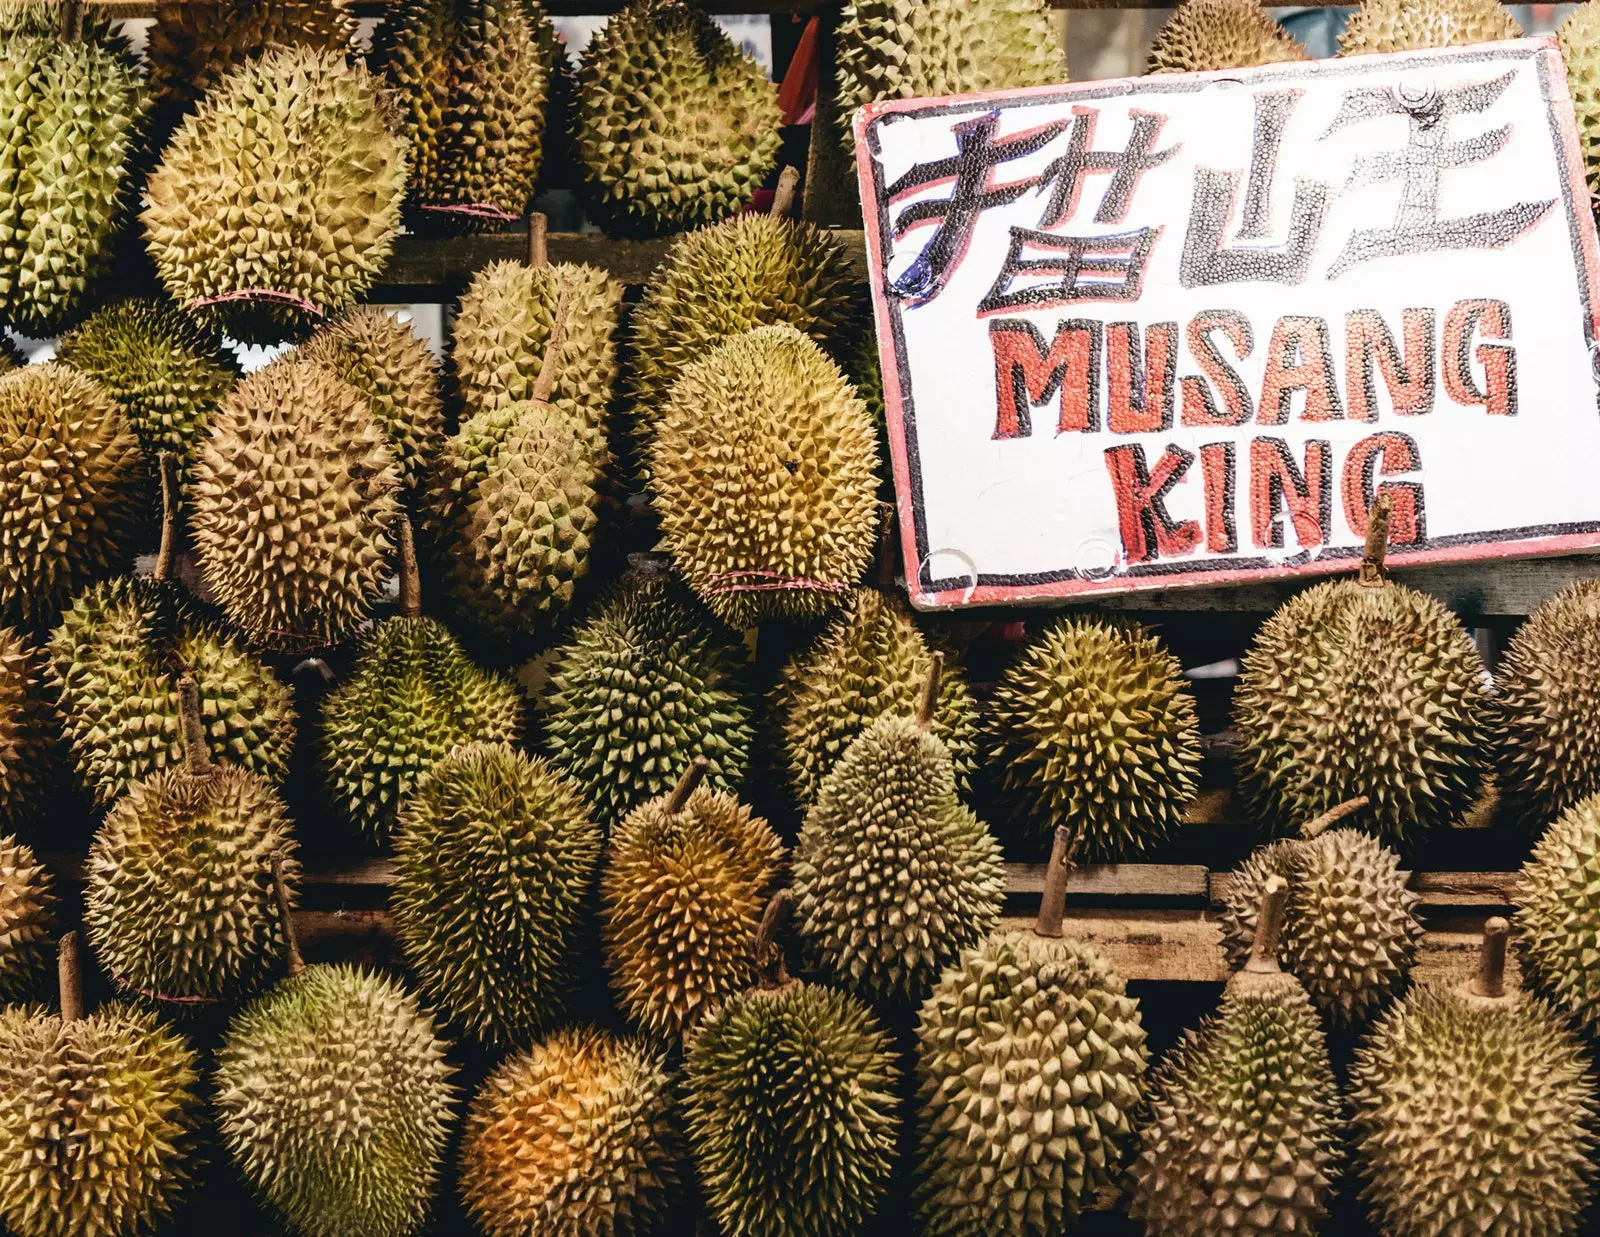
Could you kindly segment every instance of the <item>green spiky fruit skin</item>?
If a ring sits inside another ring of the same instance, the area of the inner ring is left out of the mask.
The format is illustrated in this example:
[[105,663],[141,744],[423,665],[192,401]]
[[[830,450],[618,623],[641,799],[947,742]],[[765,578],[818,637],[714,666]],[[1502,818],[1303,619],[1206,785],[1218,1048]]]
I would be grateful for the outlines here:
[[398,939],[425,996],[453,1022],[490,1048],[526,1045],[564,1015],[573,994],[584,933],[593,908],[603,837],[571,782],[506,744],[473,743],[435,763],[402,811],[395,839],[396,875],[391,901]]
[[[146,247],[169,297],[236,339],[265,344],[302,336],[328,315],[342,312],[371,287],[389,257],[399,226],[407,172],[405,144],[388,129],[387,106],[365,69],[349,67],[343,53],[279,46],[231,71],[215,85],[180,125],[147,183],[142,216]],[[262,292],[295,296],[315,309],[256,295]],[[264,143],[274,157],[261,158]]]
[[662,544],[689,585],[718,617],[737,630],[766,620],[820,617],[837,608],[872,558],[878,522],[876,437],[866,409],[837,367],[814,342],[790,326],[768,326],[729,339],[685,366],[663,413],[650,456],[656,508],[661,521]]
[[186,1042],[145,1013],[115,1004],[72,1022],[19,1007],[0,1011],[0,1220],[15,1237],[130,1237],[151,1232],[168,1216],[190,1177],[187,1162],[193,1150],[202,1109],[196,1091],[196,1056]]
[[515,743],[521,735],[522,705],[520,690],[510,680],[476,666],[442,624],[431,618],[402,616],[383,621],[364,641],[349,677],[324,698],[319,758],[329,801],[369,842],[387,843],[398,812],[430,768],[454,749],[474,741]]
[[1284,974],[1241,974],[1233,976],[1222,1009],[1185,1037],[1151,1076],[1150,1116],[1141,1133],[1141,1149],[1130,1170],[1133,1186],[1130,1216],[1161,1237],[1271,1237],[1274,1233],[1315,1237],[1327,1219],[1329,1198],[1340,1166],[1341,1102],[1319,1018],[1298,981]]
[[599,819],[609,830],[637,806],[670,790],[695,756],[707,759],[707,785],[736,794],[745,781],[753,734],[751,705],[742,668],[746,650],[728,637],[663,574],[635,573],[614,589],[555,655],[539,710],[545,748],[555,765],[581,784]]
[[1005,1237],[1048,1237],[1061,1232],[1094,1192],[1116,1181],[1134,1138],[1133,1116],[1143,1100],[1148,1055],[1137,1001],[1126,996],[1126,984],[1092,948],[1071,938],[1049,939],[1026,931],[995,933],[946,971],[922,1006],[917,1031],[920,1184],[917,1193],[920,1221],[929,1237],[982,1233]]
[[1351,16],[1339,40],[1339,56],[1419,50],[1521,38],[1524,31],[1496,0],[1365,0]]
[[669,1216],[678,1185],[681,1138],[676,1128],[671,1078],[663,1052],[639,1041],[585,1028],[559,1031],[503,1064],[487,1079],[472,1104],[463,1133],[459,1186],[466,1205],[486,1237],[528,1237],[532,1234],[568,1237],[610,1237],[653,1230]]
[[769,825],[730,795],[700,786],[677,813],[668,813],[666,797],[652,799],[634,809],[611,837],[601,884],[601,920],[607,969],[622,1008],[632,1022],[654,1038],[675,1042],[694,1028],[707,1013],[757,981],[754,939],[762,914],[783,865],[784,847]]
[[732,998],[705,1021],[688,1044],[682,1085],[688,1142],[705,1198],[722,1231],[754,1237],[840,1237],[859,1232],[876,1211],[887,1191],[897,1143],[900,1071],[888,1036],[865,1005],[847,994],[822,986],[792,982],[775,989],[754,989]]
[[1593,963],[1600,948],[1600,826],[1600,796],[1591,796],[1570,808],[1548,828],[1519,872],[1516,897],[1520,905],[1516,920],[1522,969],[1534,989],[1591,1033],[1600,1028],[1600,972]]
[[[813,804],[822,780],[851,743],[879,717],[889,714],[909,716],[916,711],[931,664],[931,652],[908,607],[895,595],[872,588],[855,589],[845,607],[810,646],[785,663],[772,696],[772,714],[777,720],[785,766],[798,803]],[[958,786],[965,792],[977,764],[977,707],[958,668],[948,666],[941,678],[931,731],[945,744],[954,763]]]
[[299,352],[303,359],[326,366],[368,399],[372,415],[390,442],[398,463],[402,484],[408,491],[415,490],[441,450],[446,436],[439,366],[428,346],[414,334],[410,326],[380,307],[362,305],[317,331]]
[[71,42],[25,30],[0,33],[0,114],[8,119],[0,135],[0,298],[5,324],[33,337],[53,337],[85,311],[89,292],[110,267],[114,243],[132,204],[125,184],[147,105],[139,74],[129,58],[93,38]]
[[1590,192],[1600,192],[1600,3],[1590,0],[1577,6],[1556,30],[1576,115],[1579,139],[1585,160]]
[[1288,882],[1280,954],[1284,967],[1302,983],[1313,1001],[1336,1029],[1364,1025],[1405,983],[1424,931],[1415,911],[1419,897],[1409,889],[1397,855],[1373,838],[1355,829],[1332,829],[1309,841],[1283,840],[1259,848],[1233,876],[1218,924],[1231,967],[1242,967],[1250,954],[1266,880],[1276,874]]
[[49,970],[57,900],[49,872],[38,862],[32,850],[11,837],[0,835],[0,1003],[19,1001],[36,994]]
[[1483,1002],[1458,992],[1419,988],[1383,1017],[1356,1056],[1350,1081],[1356,1158],[1374,1223],[1388,1237],[1558,1237],[1575,1233],[1592,1194],[1594,1123],[1599,1112],[1591,1064],[1576,1037],[1542,1001]]
[[1150,53],[1148,72],[1155,73],[1207,71],[1250,67],[1309,59],[1304,48],[1263,9],[1259,0],[1185,0],[1160,31]]
[[147,298],[130,298],[102,308],[60,341],[57,359],[100,382],[120,406],[150,461],[154,462],[162,449],[173,452],[185,473],[214,412],[239,379],[238,365],[216,336],[201,329],[190,316],[175,307]]
[[1245,658],[1235,696],[1235,723],[1242,739],[1237,764],[1240,788],[1256,818],[1291,830],[1349,799],[1366,795],[1372,803],[1351,819],[1405,856],[1428,830],[1453,824],[1472,805],[1480,789],[1486,750],[1484,666],[1460,621],[1438,601],[1399,584],[1374,589],[1349,580],[1319,584],[1289,600],[1263,625]]
[[136,438],[112,397],[96,382],[57,363],[26,366],[0,375],[0,622],[27,628],[49,627],[70,598],[95,581],[130,567],[143,523],[146,474]]
[[221,1139],[247,1182],[293,1231],[306,1237],[409,1237],[427,1217],[453,1115],[452,1069],[430,1019],[397,981],[346,965],[315,965],[278,985],[235,1017],[217,1057],[215,1102]]
[[914,1007],[926,997],[938,977],[963,951],[981,942],[998,922],[1006,883],[1000,848],[986,825],[960,801],[949,751],[937,737],[908,718],[885,715],[858,736],[828,774],[800,832],[793,858],[793,884],[798,932],[831,980],[866,1000],[889,1007]]
[[620,233],[651,235],[714,223],[741,211],[776,163],[780,142],[776,85],[700,11],[677,0],[635,0],[617,13],[587,46],[579,72],[575,144],[591,212]]
[[42,685],[42,656],[30,640],[16,629],[0,626],[0,833],[37,816],[42,792],[49,783],[52,742],[57,733],[56,721],[46,703]]
[[1155,635],[1137,624],[1071,618],[1055,623],[1027,647],[999,679],[989,720],[992,759],[999,768],[1002,792],[1008,802],[1016,842],[1031,849],[1045,848],[1059,825],[1083,832],[1079,856],[1088,861],[1130,859],[1157,847],[1174,833],[1198,788],[1199,736],[1194,699],[1184,685],[1179,665]]
[[283,952],[283,935],[273,878],[273,859],[278,857],[291,897],[299,874],[291,822],[274,789],[260,777],[233,766],[219,764],[200,776],[175,768],[134,784],[111,808],[87,856],[84,923],[97,958],[116,984],[154,1001],[221,1001],[249,992],[275,972]]
[[236,764],[276,783],[285,780],[298,729],[292,690],[276,678],[271,669],[215,624],[197,615],[170,587],[146,578],[117,577],[82,593],[65,613],[48,646],[47,680],[80,784],[96,807],[108,806],[135,782],[183,763],[177,675],[188,671],[196,680],[208,750],[213,759]]

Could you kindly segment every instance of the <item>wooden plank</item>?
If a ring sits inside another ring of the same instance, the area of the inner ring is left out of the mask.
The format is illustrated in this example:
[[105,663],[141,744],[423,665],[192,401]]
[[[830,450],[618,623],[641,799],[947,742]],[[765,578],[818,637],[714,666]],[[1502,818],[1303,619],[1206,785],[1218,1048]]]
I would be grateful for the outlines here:
[[[1431,871],[1409,873],[1408,887],[1419,896],[1419,906],[1425,914],[1449,908],[1481,908],[1484,915],[1508,911],[1516,906],[1514,891],[1517,873],[1508,871],[1496,872],[1451,872]],[[1224,905],[1234,879],[1233,872],[1211,872],[1209,880],[1209,901],[1214,908]]]
[[[1205,903],[1209,893],[1208,870],[1201,865],[1148,864],[1095,864],[1079,866],[1073,873],[1068,884],[1068,896],[1113,897],[1136,899],[1185,899]],[[1040,895],[1044,889],[1045,864],[1008,863],[1006,892],[1010,896]]]

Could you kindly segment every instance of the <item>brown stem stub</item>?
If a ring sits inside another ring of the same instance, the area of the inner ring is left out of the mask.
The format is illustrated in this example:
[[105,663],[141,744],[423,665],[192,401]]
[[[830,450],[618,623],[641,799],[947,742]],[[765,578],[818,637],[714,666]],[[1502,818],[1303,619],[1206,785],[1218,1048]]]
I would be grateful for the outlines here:
[[531,399],[538,403],[545,403],[550,400],[563,359],[569,303],[569,290],[567,282],[563,280],[559,287],[557,303],[540,370],[531,393]]
[[797,168],[790,165],[784,167],[779,178],[769,212],[771,216],[778,218],[786,218],[792,213],[800,174]]
[[204,729],[198,692],[198,685],[193,675],[186,673],[180,677],[178,686],[179,696],[180,728],[182,739],[186,772],[191,776],[204,776],[212,769]]
[[534,212],[529,215],[528,228],[528,240],[527,265],[531,268],[540,268],[548,265],[548,220],[546,215],[541,212]]
[[77,931],[68,931],[58,941],[58,978],[61,1015],[63,1022],[77,1021],[84,1017],[81,958]]
[[766,907],[755,936],[754,953],[761,988],[769,989],[778,988],[789,982],[783,951],[776,938],[788,920],[793,908],[793,896],[790,890],[782,889],[773,894]]
[[176,545],[179,510],[179,486],[177,460],[173,451],[163,449],[159,454],[159,467],[162,508],[160,539],[153,575],[157,581],[166,581],[172,578]]
[[1273,875],[1268,878],[1264,885],[1251,952],[1243,970],[1251,974],[1274,973],[1280,970],[1278,956],[1288,889],[1287,883],[1281,876]]
[[402,617],[415,618],[421,614],[421,597],[420,574],[415,546],[413,527],[408,516],[402,515],[398,522],[399,576],[399,612]]
[[280,918],[280,924],[284,939],[284,950],[287,974],[292,978],[304,971],[305,963],[301,953],[293,920],[293,912],[282,870],[282,855],[274,852],[271,863],[273,884]]
[[665,810],[667,815],[674,816],[683,810],[689,799],[704,777],[709,767],[709,761],[703,756],[696,756],[686,768],[667,800]]
[[931,727],[937,706],[944,664],[944,654],[940,651],[935,651],[931,654],[929,671],[923,685],[916,718],[917,725],[925,731]]
[[887,502],[880,500],[877,504],[880,518],[880,530],[875,571],[875,578],[878,589],[887,592],[893,587],[896,567],[896,553],[898,546],[895,507]]
[[76,42],[81,39],[83,29],[81,0],[62,0],[59,11],[60,25],[60,37],[66,42]]
[[1358,796],[1337,805],[1308,822],[1300,830],[1300,839],[1308,841],[1315,838],[1338,822],[1368,806],[1370,799],[1366,796]]
[[1471,982],[1471,990],[1474,995],[1487,998],[1500,998],[1505,996],[1505,975],[1510,927],[1508,920],[1500,916],[1495,916],[1486,921],[1483,931],[1483,940],[1478,973]]
[[1370,510],[1363,557],[1360,568],[1359,580],[1362,585],[1369,587],[1383,587],[1387,582],[1385,561],[1388,545],[1393,505],[1392,496],[1385,491],[1377,496]]
[[1040,907],[1034,932],[1041,937],[1058,938],[1063,936],[1063,925],[1067,886],[1076,867],[1076,856],[1082,840],[1082,830],[1075,830],[1063,825],[1057,827],[1046,872]]

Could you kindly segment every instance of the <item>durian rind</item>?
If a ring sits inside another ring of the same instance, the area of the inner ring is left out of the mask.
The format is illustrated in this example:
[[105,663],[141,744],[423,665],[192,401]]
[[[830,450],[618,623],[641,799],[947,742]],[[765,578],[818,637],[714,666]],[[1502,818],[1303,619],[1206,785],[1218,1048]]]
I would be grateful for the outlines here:
[[1148,73],[1197,72],[1251,67],[1310,59],[1304,47],[1268,14],[1258,0],[1184,0],[1159,32],[1149,55]]
[[0,626],[0,833],[39,816],[43,789],[49,784],[53,741],[58,734],[56,720],[46,703],[43,688],[43,659],[31,639],[12,628]]
[[39,863],[33,851],[12,837],[0,835],[0,1004],[18,1001],[37,995],[50,968],[57,899],[49,872]]
[[1600,192],[1600,3],[1591,0],[1576,6],[1555,31],[1566,70],[1569,89],[1575,110],[1580,146],[1583,152],[1590,192]]
[[1600,1029],[1600,970],[1594,963],[1600,947],[1600,819],[1600,794],[1579,801],[1548,827],[1518,874],[1516,897],[1519,907],[1515,917],[1522,969],[1531,987],[1592,1034]]
[[1431,49],[1521,38],[1523,29],[1498,0],[1365,0],[1349,18],[1339,39],[1338,56]]

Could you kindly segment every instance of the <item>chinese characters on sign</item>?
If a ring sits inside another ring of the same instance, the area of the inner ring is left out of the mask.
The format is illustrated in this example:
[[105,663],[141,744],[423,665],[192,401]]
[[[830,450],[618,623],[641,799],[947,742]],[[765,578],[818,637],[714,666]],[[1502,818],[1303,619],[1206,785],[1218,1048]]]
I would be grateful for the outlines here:
[[1393,495],[1392,562],[1536,554],[1600,546],[1600,417],[1596,373],[1596,242],[1565,76],[1552,39],[1465,48],[876,105],[857,115],[858,156],[908,579],[919,605],[1012,601],[1350,567],[1376,493]]

